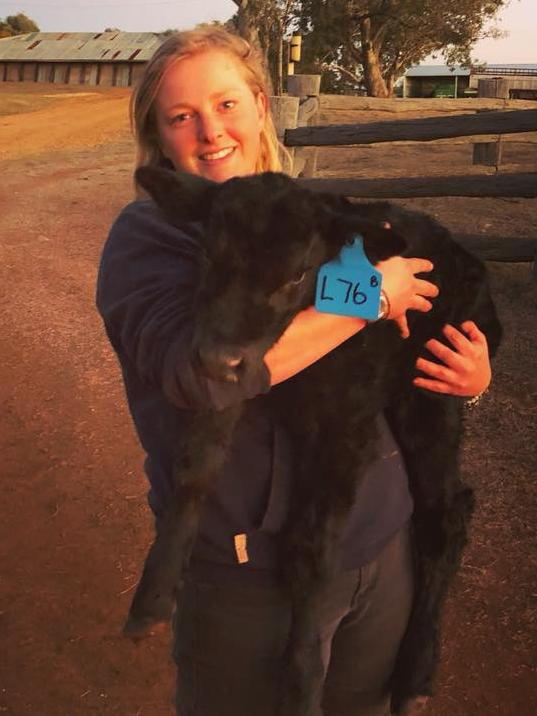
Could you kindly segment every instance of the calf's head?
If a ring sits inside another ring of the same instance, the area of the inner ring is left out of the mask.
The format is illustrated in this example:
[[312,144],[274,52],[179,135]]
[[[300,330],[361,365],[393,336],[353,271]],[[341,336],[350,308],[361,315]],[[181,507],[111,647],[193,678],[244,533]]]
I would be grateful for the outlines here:
[[370,259],[375,262],[401,252],[405,243],[392,232],[361,217],[358,210],[348,211],[340,197],[316,194],[300,187],[286,175],[269,172],[216,183],[191,175],[158,168],[142,167],[136,171],[136,180],[154,199],[170,223],[180,227],[189,222],[201,222],[204,258],[198,293],[195,345],[204,370],[213,378],[234,382],[240,380],[241,372],[258,363],[299,311],[313,303],[317,269],[325,262],[332,259],[358,233],[364,237],[364,247]]

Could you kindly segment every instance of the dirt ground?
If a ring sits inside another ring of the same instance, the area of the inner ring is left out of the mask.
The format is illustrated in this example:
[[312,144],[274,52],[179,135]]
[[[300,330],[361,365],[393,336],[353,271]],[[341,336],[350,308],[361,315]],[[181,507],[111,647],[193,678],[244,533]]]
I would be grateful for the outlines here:
[[[99,255],[111,221],[131,196],[132,145],[128,132],[126,90],[111,90],[73,96],[73,87],[0,84],[0,297],[2,508],[0,543],[0,712],[13,715],[73,716],[120,714],[124,716],[165,716],[172,713],[173,675],[168,634],[135,646],[119,635],[152,531],[139,449],[126,408],[119,371],[94,307],[94,288]],[[493,289],[505,330],[504,343],[495,361],[494,385],[479,407],[468,413],[462,470],[477,490],[479,505],[462,571],[450,596],[445,621],[444,654],[436,698],[425,716],[533,716],[537,711],[537,492],[533,484],[537,473],[537,332],[537,283],[530,264],[489,264]],[[321,151],[320,175],[415,175],[471,172],[471,145],[439,143]],[[404,203],[433,213],[455,231],[512,236],[536,236],[537,200],[426,199]],[[509,144],[504,171],[537,170],[537,144],[518,140]]]

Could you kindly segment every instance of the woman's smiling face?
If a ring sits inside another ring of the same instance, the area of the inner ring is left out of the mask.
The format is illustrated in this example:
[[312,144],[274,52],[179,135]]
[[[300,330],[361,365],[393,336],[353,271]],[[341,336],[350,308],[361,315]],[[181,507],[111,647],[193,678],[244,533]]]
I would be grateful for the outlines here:
[[177,169],[220,182],[235,176],[242,176],[254,173],[260,149],[260,135],[264,124],[266,112],[266,97],[261,93],[255,96],[245,79],[239,62],[226,52],[215,50],[208,50],[173,62],[165,72],[155,102],[155,110],[161,150]]

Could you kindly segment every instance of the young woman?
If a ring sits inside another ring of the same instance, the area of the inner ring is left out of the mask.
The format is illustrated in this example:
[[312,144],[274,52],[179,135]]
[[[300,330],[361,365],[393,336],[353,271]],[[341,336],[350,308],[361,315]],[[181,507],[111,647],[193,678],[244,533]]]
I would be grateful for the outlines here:
[[[291,614],[288,598],[277,578],[277,538],[284,522],[292,474],[293,444],[272,418],[266,392],[311,364],[368,325],[365,320],[317,313],[313,307],[300,313],[246,384],[222,384],[199,373],[190,342],[196,319],[193,302],[199,267],[199,225],[187,224],[181,229],[168,225],[152,201],[137,201],[124,208],[113,226],[103,253],[98,285],[98,306],[121,366],[131,413],[147,457],[145,467],[150,483],[149,501],[158,521],[171,494],[172,452],[194,409],[223,407],[246,400],[229,457],[214,488],[205,501],[199,531],[176,611],[174,656],[178,666],[177,713],[183,716],[273,716],[277,714]],[[380,716],[388,712],[388,682],[412,603],[413,585],[408,526],[413,511],[403,462],[386,422],[381,418],[380,456],[363,480],[342,541],[341,572],[319,602],[318,643],[323,662],[323,712],[329,716]],[[138,164],[167,166],[221,182],[232,177],[279,169],[277,140],[267,104],[267,90],[260,62],[245,41],[218,28],[176,34],[163,43],[147,66],[133,98],[133,115],[139,153]],[[485,390],[491,378],[486,340],[475,324],[468,322],[460,328],[445,326],[446,344],[433,340],[426,345],[442,364],[419,358],[416,385],[440,393],[471,397]],[[397,320],[403,335],[408,334],[406,311],[427,311],[438,292],[433,284],[416,276],[433,268],[427,260],[395,257],[379,264],[390,306],[389,320]],[[234,539],[238,534],[248,539],[248,562],[241,563]]]

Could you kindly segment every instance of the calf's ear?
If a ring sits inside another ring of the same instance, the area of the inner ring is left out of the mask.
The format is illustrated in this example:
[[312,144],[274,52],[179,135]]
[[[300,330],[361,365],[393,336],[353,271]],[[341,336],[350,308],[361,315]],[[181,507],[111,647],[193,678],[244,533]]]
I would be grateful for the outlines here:
[[135,180],[153,199],[162,210],[168,220],[175,225],[190,221],[200,221],[208,215],[214,192],[218,185],[216,183],[195,175],[158,167],[142,166],[135,171]]
[[406,241],[395,231],[391,227],[377,223],[360,214],[359,205],[355,205],[350,211],[346,206],[342,209],[324,205],[323,210],[324,215],[323,228],[323,233],[326,241],[335,248],[340,249],[346,244],[351,243],[355,236],[361,235],[363,239],[364,250],[370,261],[374,263],[402,253],[406,246]]
[[406,248],[407,244],[403,237],[389,225],[385,224],[379,224],[363,217],[349,215],[345,217],[349,229],[354,235],[359,234],[363,237],[364,250],[371,263],[375,264],[380,261],[384,260],[393,256],[402,254]]

